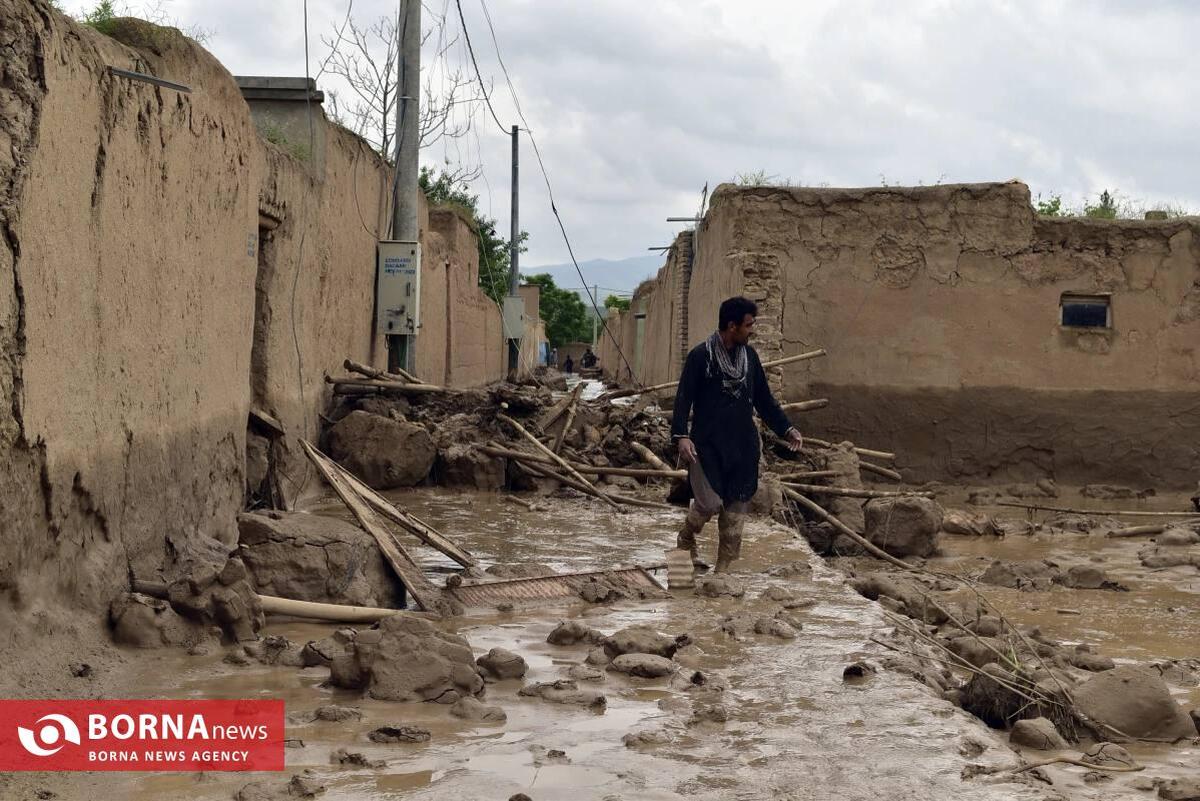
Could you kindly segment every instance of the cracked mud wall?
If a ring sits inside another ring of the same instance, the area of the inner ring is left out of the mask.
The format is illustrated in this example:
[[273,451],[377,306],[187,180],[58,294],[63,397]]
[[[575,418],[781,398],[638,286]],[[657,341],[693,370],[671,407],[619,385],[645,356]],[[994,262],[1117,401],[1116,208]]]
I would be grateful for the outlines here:
[[[233,515],[240,500],[255,261],[246,244],[253,236],[258,183],[257,136],[231,77],[211,56],[175,32],[132,22],[122,23],[113,39],[76,25],[41,2],[0,0],[2,143],[0,150],[3,228],[0,343],[6,400],[0,445],[0,589],[18,621],[57,601],[99,611],[126,585],[131,572],[153,578],[192,537],[211,536],[231,543],[237,535]],[[115,77],[106,70],[110,64],[204,88],[189,95]]]
[[[756,345],[765,360],[824,346],[829,357],[783,368],[772,380],[788,401],[827,396],[830,407],[795,418],[804,429],[825,437],[852,437],[866,446],[899,451],[901,471],[911,480],[1010,481],[1049,476],[1065,482],[1107,481],[1165,488],[1194,486],[1200,445],[1200,220],[1114,221],[1043,218],[1033,214],[1027,186],[1011,183],[906,188],[826,189],[720,186],[701,227],[689,293],[690,339],[694,343],[708,333],[719,301],[744,292],[760,303]],[[1112,329],[1084,330],[1060,326],[1059,298],[1066,292],[1111,293]],[[647,295],[670,296],[671,286],[648,287]]]

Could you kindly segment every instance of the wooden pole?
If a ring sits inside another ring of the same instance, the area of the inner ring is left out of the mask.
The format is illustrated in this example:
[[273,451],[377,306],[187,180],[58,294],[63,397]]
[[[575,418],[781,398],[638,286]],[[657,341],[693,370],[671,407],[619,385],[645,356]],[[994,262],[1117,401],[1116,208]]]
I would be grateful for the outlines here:
[[1157,535],[1162,533],[1168,528],[1172,526],[1189,527],[1200,522],[1200,518],[1175,521],[1169,523],[1162,523],[1137,526],[1114,530],[1107,533],[1105,537],[1114,538],[1122,538]]
[[907,491],[889,491],[802,484],[785,482],[783,485],[799,492],[834,496],[862,498],[885,498],[908,497],[933,498],[935,493],[929,492]]
[[[637,442],[630,442],[631,447],[646,463],[659,470],[668,471],[673,470],[667,464],[650,449],[646,446]],[[687,471],[683,471],[686,475]]]
[[[897,454],[863,448],[853,447],[854,452],[860,456],[864,456],[871,457],[886,461],[894,462]],[[804,439],[805,443],[810,443],[819,447],[829,449],[835,447],[834,443],[813,437],[805,436]]]
[[[523,462],[523,467],[536,475],[555,480],[587,494],[594,494],[589,488],[590,484],[581,483],[554,470],[549,466],[544,464]],[[613,504],[617,503],[646,508],[663,509],[670,509],[674,508],[667,504],[614,494],[602,496]]]
[[466,569],[478,563],[471,554],[457,545],[436,529],[415,516],[392,503],[336,462],[329,460],[328,465],[342,476],[374,510],[403,528],[426,545],[437,550]]
[[810,400],[795,402],[782,405],[781,409],[786,412],[791,411],[809,411],[827,407],[829,404],[829,399],[814,399]]
[[519,423],[503,413],[498,413],[497,418],[511,425],[540,451],[550,458],[573,478],[581,484],[587,487],[589,492],[607,503],[614,508],[618,508],[616,502],[598,490],[572,467],[568,462],[543,444]]
[[783,490],[784,495],[800,504],[811,511],[819,517],[833,525],[837,530],[851,539],[875,556],[908,571],[919,572],[918,568],[890,555],[850,528],[837,518],[814,502],[790,488],[785,486]]
[[343,394],[338,391],[347,388],[372,388],[377,390],[398,392],[402,394],[417,394],[448,393],[457,392],[455,390],[440,386],[411,383],[404,381],[391,381],[363,378],[326,376],[326,382],[334,385],[335,394]]
[[1195,518],[1197,513],[1193,512],[1119,510],[1084,509],[1009,502],[998,502],[994,505],[1006,507],[1021,508],[1029,510],[1048,511],[1067,513],[1103,516],[1169,517]]
[[328,458],[305,440],[299,440],[306,454],[346,506],[350,509],[361,527],[372,535],[386,560],[404,584],[409,593],[422,609],[433,611],[437,610],[438,592],[424,576],[420,569],[407,553],[384,527],[371,509],[337,470],[331,468],[327,462]]
[[410,373],[398,367],[396,374],[390,373],[347,359],[344,362],[344,368],[351,372],[359,374],[368,378],[389,381],[404,381],[410,383],[419,384],[423,383]]
[[554,443],[551,449],[556,453],[560,453],[564,441],[573,423],[576,414],[578,401],[584,382],[580,381],[575,387],[571,398],[567,406],[565,423],[555,439]]
[[[571,462],[571,467],[581,474],[588,475],[618,475],[642,478],[653,478],[657,477],[674,478],[683,478],[687,477],[687,472],[682,470],[658,469],[646,469],[588,465],[575,462]],[[499,458],[507,458],[547,465],[554,465],[555,463],[539,454],[532,454],[494,446],[490,445],[476,446],[480,452]]]
[[902,475],[897,471],[867,462],[860,461],[860,470],[869,472],[884,476],[897,481],[903,481]]
[[[679,381],[673,381],[637,389],[627,389],[606,393],[603,398],[609,400],[633,396],[634,395],[650,393],[674,388],[678,386]],[[825,356],[827,352],[823,349],[812,351],[763,363],[762,368],[767,369],[778,367],[797,362]]]
[[386,617],[398,614],[404,614],[435,618],[440,616],[434,614],[404,610],[301,601],[271,596],[258,595],[264,613],[283,615],[342,623],[373,623]]
[[777,479],[783,482],[801,481],[824,478],[833,478],[842,475],[839,471],[833,470],[816,470],[780,475],[776,475]]

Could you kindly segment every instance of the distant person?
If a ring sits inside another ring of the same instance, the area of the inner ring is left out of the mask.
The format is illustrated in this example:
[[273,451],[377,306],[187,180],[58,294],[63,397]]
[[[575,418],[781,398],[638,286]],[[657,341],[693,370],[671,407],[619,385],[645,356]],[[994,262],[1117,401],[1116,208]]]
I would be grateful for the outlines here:
[[[749,342],[758,311],[755,302],[741,296],[727,299],[719,307],[717,330],[687,355],[673,409],[672,438],[676,440],[681,461],[688,467],[690,485],[694,500],[677,539],[677,548],[689,551],[696,570],[707,568],[699,558],[696,538],[707,521],[719,513],[716,572],[726,572],[739,556],[746,508],[757,489],[761,439],[753,417],[754,410],[793,452],[800,450],[803,440],[771,393],[759,356]],[[689,411],[694,413],[689,427]]]
[[588,369],[594,368],[597,362],[597,358],[589,346],[585,351],[585,352],[581,358],[581,368]]
[[573,373],[574,368],[574,364],[569,354],[564,364],[563,369],[565,373],[569,374]]
[[553,348],[550,352],[549,362],[550,366],[557,368],[558,366],[558,353],[557,348]]

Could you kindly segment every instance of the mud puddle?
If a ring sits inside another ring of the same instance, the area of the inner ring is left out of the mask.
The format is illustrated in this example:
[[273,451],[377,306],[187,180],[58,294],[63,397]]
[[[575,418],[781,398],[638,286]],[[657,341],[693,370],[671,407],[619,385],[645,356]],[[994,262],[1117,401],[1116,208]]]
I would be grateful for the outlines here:
[[[329,788],[322,799],[503,799],[522,791],[535,799],[872,799],[880,798],[1030,799],[1047,797],[1043,788],[985,776],[963,783],[959,776],[967,764],[1014,765],[1014,754],[977,721],[904,676],[883,671],[856,685],[842,682],[843,666],[876,653],[867,638],[886,629],[877,607],[854,594],[790,530],[760,519],[748,524],[739,576],[748,588],[744,599],[701,599],[689,591],[669,600],[591,607],[582,604],[467,616],[453,623],[479,654],[499,645],[524,655],[530,666],[525,682],[556,680],[586,657],[587,647],[548,646],[545,635],[563,618],[580,617],[606,634],[633,623],[649,623],[667,634],[690,632],[697,642],[676,657],[685,668],[728,680],[726,722],[696,722],[688,695],[665,679],[647,680],[608,674],[600,685],[579,684],[606,693],[609,707],[603,714],[518,697],[519,680],[490,684],[485,701],[502,706],[509,718],[502,726],[457,721],[440,705],[380,702],[321,686],[328,670],[228,665],[218,651],[202,658],[167,652],[139,658],[135,680],[141,695],[168,697],[278,697],[288,702],[287,736],[304,744],[287,750],[287,774],[188,774],[99,776],[95,783],[105,797],[227,799],[250,780],[269,780],[281,786],[290,774],[308,768]],[[531,512],[486,494],[416,490],[396,497],[471,550],[485,563],[535,561],[563,570],[662,560],[664,544],[672,542],[679,513],[650,511],[617,515],[588,502],[545,501],[548,512]],[[770,614],[779,607],[758,597],[770,584],[784,585],[814,604],[792,613],[804,625],[798,639],[787,641],[752,634],[740,643],[718,630],[723,616],[734,613]],[[420,725],[433,733],[429,743],[385,746],[368,742],[365,733],[381,725]],[[267,632],[302,642],[328,635],[334,626],[272,619]],[[305,722],[315,708],[328,703],[357,707],[364,718],[341,723]],[[330,754],[342,747],[386,764],[379,769],[347,769],[330,764]],[[795,560],[810,562],[813,569],[790,578],[768,577],[767,568]],[[659,745],[625,747],[625,733],[658,732]],[[418,557],[429,567],[444,564],[439,554],[421,549]],[[333,503],[324,503],[323,512],[343,515]],[[705,531],[707,549],[712,551],[714,532]]]

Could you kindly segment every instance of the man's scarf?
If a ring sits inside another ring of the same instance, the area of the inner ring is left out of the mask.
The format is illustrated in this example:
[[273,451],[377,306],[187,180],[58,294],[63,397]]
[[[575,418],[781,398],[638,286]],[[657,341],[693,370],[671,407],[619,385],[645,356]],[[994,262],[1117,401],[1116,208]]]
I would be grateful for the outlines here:
[[709,359],[709,372],[711,376],[714,365],[721,375],[724,390],[735,396],[740,396],[748,374],[748,357],[747,347],[740,345],[735,345],[731,354],[725,347],[719,333],[715,331],[706,342],[706,348]]

